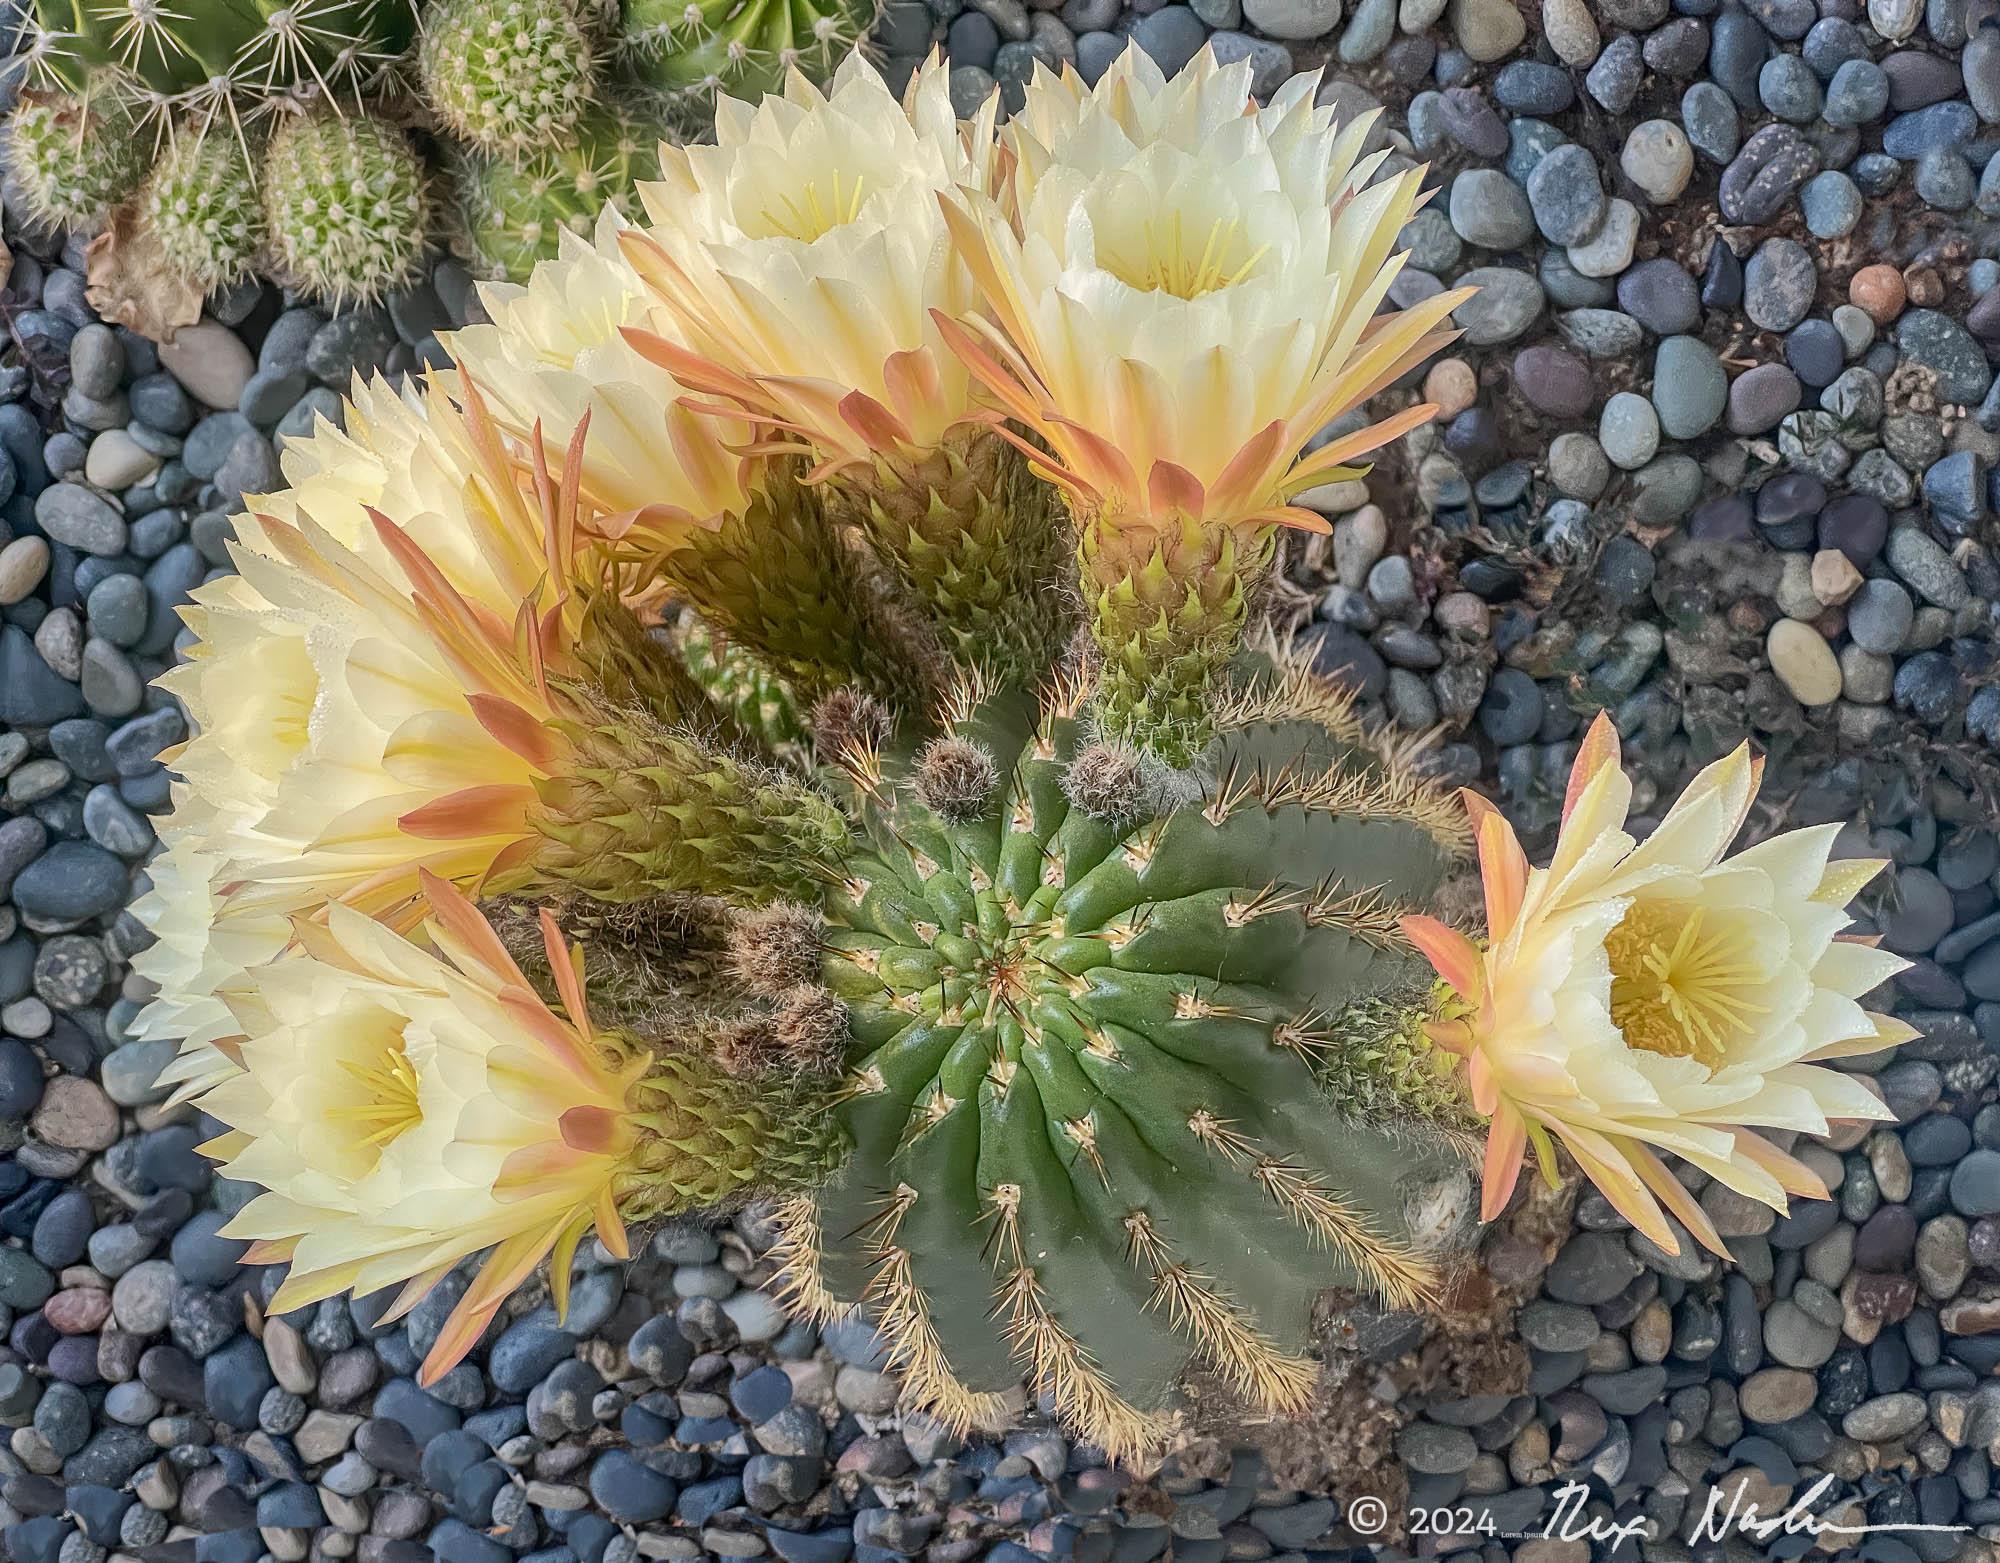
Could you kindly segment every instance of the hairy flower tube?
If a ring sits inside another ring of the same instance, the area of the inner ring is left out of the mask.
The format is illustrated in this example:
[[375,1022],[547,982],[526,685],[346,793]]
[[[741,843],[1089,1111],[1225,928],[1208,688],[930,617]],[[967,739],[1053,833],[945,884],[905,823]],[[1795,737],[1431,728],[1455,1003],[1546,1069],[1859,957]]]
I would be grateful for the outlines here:
[[1303,457],[1309,442],[1451,339],[1442,324],[1465,292],[1446,292],[1403,311],[1376,315],[1403,262],[1391,248],[1422,200],[1422,169],[1375,180],[1387,153],[1362,156],[1371,120],[1335,127],[1332,110],[1314,107],[1315,75],[1293,77],[1261,109],[1251,100],[1248,62],[1222,67],[1206,51],[1171,81],[1140,50],[1127,50],[1091,89],[1071,70],[1038,73],[1005,133],[1008,171],[995,197],[968,190],[945,208],[955,245],[982,292],[976,331],[940,317],[940,327],[1009,415],[1040,442],[1031,459],[1064,492],[1077,522],[1083,593],[1104,667],[1104,713],[1111,729],[1183,765],[1206,743],[1211,685],[1240,645],[1251,585],[1270,559],[1278,525],[1325,530],[1325,521],[1290,501],[1307,487],[1356,474],[1349,463],[1430,418],[1423,405],[1345,434]]
[[693,1206],[720,1206],[816,1163],[818,1147],[769,1113],[755,1090],[692,1058],[655,1055],[632,1036],[594,1026],[585,999],[582,949],[566,947],[549,913],[540,924],[560,1004],[545,1003],[472,903],[449,882],[423,874],[426,950],[348,907],[331,907],[324,925],[301,924],[301,954],[250,971],[224,993],[242,1031],[241,1071],[209,1090],[201,1105],[230,1128],[204,1148],[230,1175],[265,1189],[224,1227],[225,1235],[253,1240],[248,1262],[289,1262],[290,1273],[271,1305],[286,1312],[345,1290],[365,1294],[401,1283],[392,1317],[410,1309],[462,1258],[492,1250],[445,1322],[419,1376],[430,1384],[470,1349],[507,1296],[547,1259],[558,1312],[566,1308],[572,1255],[591,1229],[614,1256],[627,1255],[626,1223]]
[[1743,746],[1701,772],[1643,844],[1623,830],[1632,792],[1608,716],[1600,715],[1583,744],[1570,780],[1559,839],[1549,868],[1530,869],[1510,826],[1492,806],[1470,794],[1489,924],[1485,948],[1429,916],[1409,916],[1402,924],[1456,995],[1458,1013],[1433,1027],[1437,1039],[1465,1056],[1473,1104],[1492,1119],[1485,1161],[1483,1218],[1505,1209],[1529,1145],[1552,1177],[1556,1140],[1635,1228],[1670,1252],[1679,1246],[1662,1206],[1711,1250],[1727,1255],[1711,1221],[1656,1154],[1673,1152],[1733,1190],[1783,1212],[1790,1196],[1827,1197],[1819,1178],[1757,1130],[1825,1134],[1833,1120],[1886,1120],[1892,1113],[1856,1079],[1824,1064],[1890,1047],[1916,1034],[1903,1022],[1862,1009],[1858,1000],[1909,963],[1843,932],[1848,901],[1883,867],[1880,861],[1829,861],[1836,825],[1785,832],[1725,858],[1754,800],[1762,765]]
[[1060,548],[1045,494],[990,426],[990,412],[966,364],[946,346],[939,319],[962,320],[977,302],[970,269],[949,243],[943,206],[963,189],[987,191],[995,180],[997,92],[962,126],[954,115],[941,58],[920,67],[900,104],[868,61],[851,55],[824,91],[794,70],[782,93],[754,106],[720,96],[715,145],[662,149],[661,182],[641,188],[651,226],[626,232],[626,252],[657,304],[655,327],[627,330],[633,344],[716,404],[752,419],[774,448],[806,452],[839,512],[859,522],[960,657],[1017,674],[1039,666],[1060,636]]

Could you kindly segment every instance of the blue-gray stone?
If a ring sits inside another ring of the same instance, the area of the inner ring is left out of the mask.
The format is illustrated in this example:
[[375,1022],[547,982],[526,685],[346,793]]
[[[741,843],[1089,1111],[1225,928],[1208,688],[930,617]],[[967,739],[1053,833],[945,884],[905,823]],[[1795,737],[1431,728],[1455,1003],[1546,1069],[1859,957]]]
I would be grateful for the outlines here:
[[1929,152],[1940,150],[1962,151],[1978,132],[1978,116],[1970,105],[1962,101],[1947,101],[1893,117],[1883,132],[1882,151],[1902,161],[1915,161]]
[[1896,324],[1896,341],[1904,355],[1931,369],[1937,377],[1939,394],[1948,401],[1974,407],[1982,401],[1993,380],[1993,372],[1976,340],[1951,316],[1934,309],[1917,309],[1906,312]]
[[85,842],[58,841],[20,872],[13,884],[13,901],[28,915],[51,922],[79,922],[114,911],[122,903],[129,880],[129,866],[101,848]]

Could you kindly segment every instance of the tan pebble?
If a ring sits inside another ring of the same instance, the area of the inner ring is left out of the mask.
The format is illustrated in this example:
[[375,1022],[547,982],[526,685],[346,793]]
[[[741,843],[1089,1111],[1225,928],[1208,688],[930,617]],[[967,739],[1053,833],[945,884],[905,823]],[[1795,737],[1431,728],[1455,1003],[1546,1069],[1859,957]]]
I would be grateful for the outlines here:
[[119,1110],[93,1081],[59,1074],[48,1082],[42,1101],[31,1118],[31,1130],[45,1143],[63,1148],[94,1151],[104,1150],[117,1141],[120,1125]]
[[111,1301],[108,1293],[95,1289],[76,1288],[55,1293],[43,1306],[44,1317],[59,1334],[69,1336],[89,1334],[101,1327],[111,1312]]
[[1934,307],[1943,302],[1945,291],[1943,281],[1933,268],[1914,265],[1903,272],[1902,277],[1909,302],[1919,307]]
[[1830,606],[1844,604],[1858,590],[1863,578],[1846,554],[1838,549],[1821,549],[1813,558],[1811,569],[1812,590],[1820,602]]
[[1838,699],[1842,688],[1838,660],[1824,639],[1810,626],[1788,617],[1773,623],[1767,637],[1767,654],[1773,671],[1794,697],[1807,707],[1826,706]]
[[12,605],[25,599],[40,583],[46,573],[50,557],[50,546],[42,537],[24,536],[13,540],[0,549],[0,606]]
[[1586,68],[1595,61],[1601,49],[1601,36],[1586,0],[1542,0],[1543,27],[1550,46],[1564,63],[1573,68]]
[[1426,375],[1423,390],[1424,399],[1437,407],[1436,420],[1448,420],[1469,409],[1476,401],[1478,389],[1476,376],[1469,364],[1459,358],[1445,358],[1436,363]]

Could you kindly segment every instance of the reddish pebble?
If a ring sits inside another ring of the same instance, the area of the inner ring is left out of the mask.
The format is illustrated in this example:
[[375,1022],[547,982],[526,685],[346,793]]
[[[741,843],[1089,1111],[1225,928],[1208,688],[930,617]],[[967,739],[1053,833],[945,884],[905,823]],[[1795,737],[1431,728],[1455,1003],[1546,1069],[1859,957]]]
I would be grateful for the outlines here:
[[1892,265],[1877,263],[1856,271],[1850,282],[1850,299],[1880,326],[1886,326],[1897,318],[1906,303],[1907,293],[1901,273]]
[[88,1334],[97,1330],[106,1322],[111,1310],[111,1297],[105,1290],[78,1287],[62,1291],[52,1296],[43,1307],[44,1316],[52,1327],[61,1334],[70,1336]]

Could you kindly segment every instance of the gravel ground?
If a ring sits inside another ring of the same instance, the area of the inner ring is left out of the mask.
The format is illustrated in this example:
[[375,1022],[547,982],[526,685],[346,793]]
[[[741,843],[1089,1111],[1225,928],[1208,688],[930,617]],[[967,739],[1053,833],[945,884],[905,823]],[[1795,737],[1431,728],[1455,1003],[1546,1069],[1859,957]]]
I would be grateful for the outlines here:
[[[1761,826],[1846,820],[1851,844],[1898,865],[1868,909],[1888,944],[1916,961],[1885,1001],[1925,1033],[1874,1072],[1898,1123],[1803,1152],[1836,1194],[1781,1218],[1688,1175],[1737,1262],[1653,1250],[1595,1196],[1540,1201],[1484,1237],[1456,1331],[1358,1309],[1335,1316],[1325,1405],[1301,1427],[1200,1439],[1150,1481],[1132,1482],[1040,1421],[965,1446],[897,1405],[871,1332],[790,1324],[767,1294],[760,1222],[665,1228],[630,1267],[589,1254],[566,1329],[531,1291],[487,1344],[427,1395],[409,1378],[456,1290],[385,1331],[367,1302],[264,1318],[275,1275],[242,1268],[216,1229],[252,1192],[210,1176],[199,1121],[157,1105],[166,1045],[126,1040],[141,1001],[126,960],[146,937],[131,916],[182,715],[147,683],[173,658],[184,593],[224,563],[229,514],[358,368],[414,369],[468,309],[470,277],[453,261],[386,307],[327,316],[245,289],[164,351],[93,319],[75,245],[15,232],[0,365],[0,1237],[0,1545],[16,1563],[98,1563],[108,1550],[148,1558],[579,1563],[702,1556],[836,1562],[1318,1558],[1386,1537],[1401,1553],[1588,1563],[1589,1544],[1540,1534],[1572,1482],[1607,1521],[1651,1520],[1645,1558],[1797,1556],[1811,1539],[1718,1545],[1695,1532],[1713,1492],[1776,1509],[1828,1476],[1818,1508],[1854,1523],[1968,1526],[1869,1538],[1870,1563],[1986,1563],[2000,1534],[2000,1159],[1999,683],[1993,678],[2000,337],[2000,23],[1962,0],[1599,0],[1198,0],[1192,5],[893,0],[877,34],[892,76],[941,37],[962,103],[1064,58],[1092,77],[1130,38],[1172,69],[1203,43],[1254,61],[1261,86],[1326,61],[1328,102],[1387,110],[1377,135],[1437,171],[1395,299],[1475,282],[1462,342],[1423,377],[1444,413],[1359,482],[1315,493],[1333,536],[1291,547],[1274,606],[1388,721],[1445,732],[1433,763],[1500,796],[1531,839],[1546,835],[1586,713],[1614,709],[1647,806],[1747,733],[1773,756]],[[1388,1503],[1382,1537],[1341,1523],[1359,1496]]]

